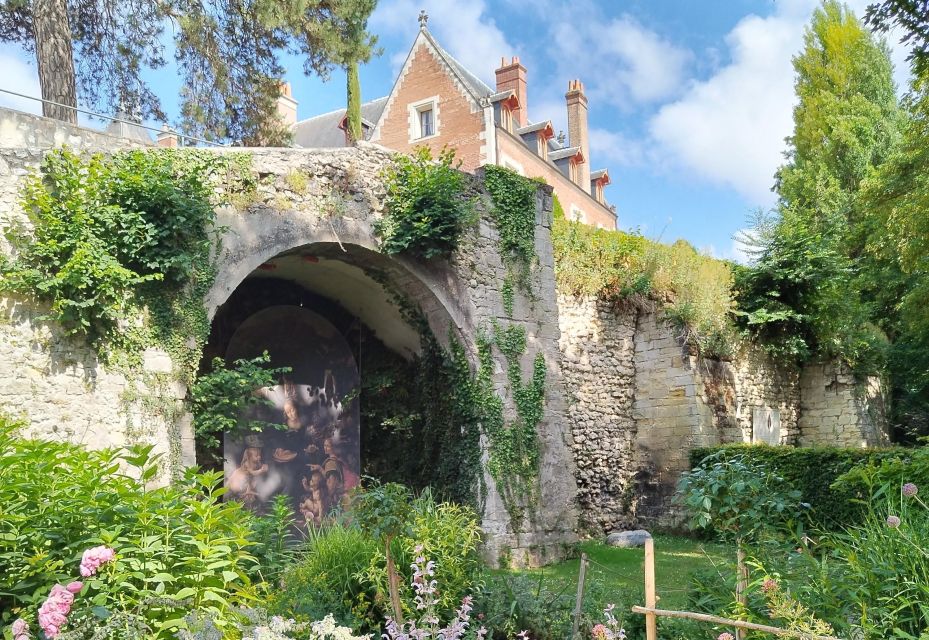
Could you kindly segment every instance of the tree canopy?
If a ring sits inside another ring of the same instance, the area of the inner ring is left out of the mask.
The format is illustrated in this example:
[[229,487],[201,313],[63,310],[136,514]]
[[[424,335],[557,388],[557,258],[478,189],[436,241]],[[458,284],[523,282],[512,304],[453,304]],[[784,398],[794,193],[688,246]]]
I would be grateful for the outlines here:
[[[276,103],[284,70],[281,56],[286,52],[303,56],[305,73],[327,77],[334,67],[367,61],[374,52],[375,38],[365,30],[377,0],[164,0],[156,3],[139,0],[2,0],[0,7],[0,41],[17,43],[29,52],[36,52],[43,98],[76,107],[79,94],[82,103],[98,111],[165,120],[162,102],[145,81],[144,72],[167,65],[167,48],[173,38],[174,54],[182,80],[180,129],[185,133],[215,140],[253,144],[281,144],[289,136],[276,117]],[[60,88],[69,76],[77,92]],[[70,112],[66,109],[45,114],[56,118]],[[46,82],[43,73],[57,73]]]

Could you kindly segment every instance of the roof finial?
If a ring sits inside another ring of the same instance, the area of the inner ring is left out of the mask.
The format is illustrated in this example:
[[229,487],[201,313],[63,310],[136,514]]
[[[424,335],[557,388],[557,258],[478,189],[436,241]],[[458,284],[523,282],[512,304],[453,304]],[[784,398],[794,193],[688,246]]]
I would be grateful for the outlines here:
[[419,24],[421,29],[426,29],[429,17],[425,9],[420,11],[418,19]]

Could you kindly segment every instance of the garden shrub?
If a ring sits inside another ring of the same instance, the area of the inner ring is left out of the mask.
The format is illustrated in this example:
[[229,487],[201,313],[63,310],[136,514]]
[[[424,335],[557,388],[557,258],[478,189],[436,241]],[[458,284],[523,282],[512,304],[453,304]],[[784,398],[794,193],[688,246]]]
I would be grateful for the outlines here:
[[272,612],[302,621],[317,620],[331,612],[338,623],[355,629],[374,630],[382,619],[374,586],[366,582],[363,576],[377,551],[377,542],[354,525],[336,523],[309,532],[307,541],[295,563],[282,574],[279,590],[272,592],[269,607]]
[[[302,620],[318,619],[327,613],[333,613],[339,623],[367,631],[378,631],[387,616],[393,616],[389,595],[384,539],[380,532],[359,525],[359,519],[349,510],[346,522],[334,523],[311,533],[294,566],[283,573],[281,591],[272,596],[272,612]],[[426,492],[410,501],[407,494],[395,496],[398,501],[409,500],[403,509],[390,509],[403,514],[402,521],[391,516],[391,550],[396,566],[400,585],[408,584],[411,578],[410,566],[418,555],[416,548],[435,562],[435,578],[443,585],[436,603],[437,611],[444,616],[451,615],[459,606],[463,597],[472,593],[479,585],[482,564],[478,551],[480,528],[476,513],[467,506],[436,502],[430,492]],[[399,591],[401,607],[405,618],[416,612],[415,593],[401,587]],[[388,506],[386,499],[370,503],[384,509]]]
[[[837,531],[860,522],[865,512],[861,502],[870,498],[863,476],[853,473],[843,477],[854,469],[887,464],[884,473],[889,480],[894,469],[902,469],[914,459],[918,450],[901,448],[873,449],[859,449],[828,447],[797,447],[732,444],[715,447],[695,448],[690,453],[691,468],[700,467],[704,459],[712,455],[718,455],[725,459],[742,458],[762,467],[768,472],[780,476],[792,487],[799,491],[801,501],[810,505],[809,513],[813,526]],[[929,477],[929,463],[924,473]]]
[[454,251],[465,228],[474,221],[473,208],[465,193],[466,175],[453,166],[455,151],[446,147],[434,161],[427,146],[417,148],[412,156],[398,155],[395,164],[386,174],[387,194],[385,200],[386,214],[375,225],[375,230],[381,241],[381,249],[388,254],[404,253],[420,258],[449,257]]
[[221,502],[222,473],[188,473],[181,484],[156,488],[146,486],[158,475],[158,458],[147,445],[121,450],[88,451],[74,444],[17,438],[16,425],[0,419],[0,588],[0,622],[9,623],[18,616],[35,621],[35,612],[56,583],[66,584],[78,578],[78,566],[86,549],[101,546],[115,549],[115,558],[95,576],[86,579],[82,592],[75,597],[73,618],[124,616],[152,629],[148,637],[168,638],[190,610],[212,618],[220,628],[234,624],[236,607],[256,601],[256,561],[249,551],[255,540],[251,517],[237,502]]

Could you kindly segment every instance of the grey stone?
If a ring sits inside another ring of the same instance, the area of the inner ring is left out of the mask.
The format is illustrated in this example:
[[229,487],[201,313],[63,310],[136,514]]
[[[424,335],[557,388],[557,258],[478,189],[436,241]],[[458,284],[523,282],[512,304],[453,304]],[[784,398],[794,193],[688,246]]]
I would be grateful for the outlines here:
[[606,538],[605,543],[610,546],[622,548],[632,548],[644,546],[647,540],[652,538],[651,534],[645,530],[640,529],[636,530],[612,532]]

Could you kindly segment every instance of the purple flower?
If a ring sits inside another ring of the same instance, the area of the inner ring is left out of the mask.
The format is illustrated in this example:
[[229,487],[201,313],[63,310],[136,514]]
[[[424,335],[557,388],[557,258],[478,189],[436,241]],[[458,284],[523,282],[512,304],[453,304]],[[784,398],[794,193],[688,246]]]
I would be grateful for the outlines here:
[[894,529],[899,527],[901,523],[901,519],[897,516],[891,515],[887,517],[886,522],[887,526]]
[[918,492],[918,488],[915,484],[910,482],[903,485],[902,490],[903,495],[907,497],[911,497],[915,496]]

